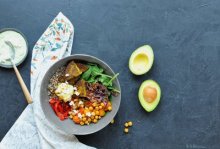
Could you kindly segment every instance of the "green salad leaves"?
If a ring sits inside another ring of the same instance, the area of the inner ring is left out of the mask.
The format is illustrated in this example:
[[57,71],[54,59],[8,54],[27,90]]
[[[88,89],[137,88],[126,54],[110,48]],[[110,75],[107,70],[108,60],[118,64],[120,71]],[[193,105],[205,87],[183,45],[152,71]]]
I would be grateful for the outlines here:
[[114,88],[113,85],[113,80],[120,74],[118,73],[113,76],[113,77],[106,74],[104,74],[104,70],[102,68],[95,64],[91,63],[89,63],[88,66],[89,67],[87,71],[82,74],[81,79],[83,79],[88,82],[90,83],[94,83],[99,82],[101,83],[108,88],[108,90],[115,92],[120,93],[120,91]]

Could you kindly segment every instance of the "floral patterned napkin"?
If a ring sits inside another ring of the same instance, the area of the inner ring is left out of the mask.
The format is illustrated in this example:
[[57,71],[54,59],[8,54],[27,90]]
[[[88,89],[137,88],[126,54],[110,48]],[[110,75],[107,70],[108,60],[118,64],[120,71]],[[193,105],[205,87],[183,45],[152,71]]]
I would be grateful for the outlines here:
[[3,139],[0,144],[0,148],[15,149],[24,149],[39,149],[43,148],[47,149],[51,149],[55,148],[60,149],[68,149],[73,148],[80,149],[78,148],[88,149],[93,148],[83,144],[79,142],[75,136],[66,134],[62,131],[58,129],[51,125],[46,119],[40,106],[40,101],[39,97],[40,91],[40,86],[43,76],[49,67],[55,62],[63,57],[70,55],[71,51],[74,32],[73,26],[69,20],[60,12],[52,22],[33,48],[31,66],[31,93],[33,100],[33,104],[27,106],[27,107],[9,131]]

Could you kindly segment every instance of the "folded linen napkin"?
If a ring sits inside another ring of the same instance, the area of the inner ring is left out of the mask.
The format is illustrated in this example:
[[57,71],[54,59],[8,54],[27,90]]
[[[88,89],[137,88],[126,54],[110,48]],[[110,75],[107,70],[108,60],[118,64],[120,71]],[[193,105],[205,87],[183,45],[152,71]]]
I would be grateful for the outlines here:
[[33,49],[32,55],[31,68],[31,93],[34,101],[33,104],[27,106],[23,113],[21,115],[0,143],[0,148],[12,149],[16,148],[17,149],[23,148],[21,149],[42,149],[40,148],[47,149],[54,148],[61,149],[65,148],[66,149],[74,148],[79,149],[89,149],[94,148],[85,145],[79,142],[75,136],[66,134],[64,132],[53,126],[46,120],[42,110],[40,106],[40,100],[39,98],[40,86],[43,76],[49,67],[55,62],[63,57],[70,55],[71,53],[74,30],[73,26],[69,20],[60,12],[52,22],[44,33],[37,42]]

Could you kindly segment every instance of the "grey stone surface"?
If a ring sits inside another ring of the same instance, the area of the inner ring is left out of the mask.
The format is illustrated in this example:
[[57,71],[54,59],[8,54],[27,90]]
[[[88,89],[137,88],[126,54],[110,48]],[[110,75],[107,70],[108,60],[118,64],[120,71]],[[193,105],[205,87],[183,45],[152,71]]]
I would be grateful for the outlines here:
[[[220,75],[220,5],[220,1],[216,0],[209,1],[205,0],[125,0],[65,0],[61,1],[37,0],[33,1],[25,0],[21,1],[9,0],[0,0],[0,28],[9,27],[13,27],[22,31],[27,37],[29,44],[29,53],[27,59],[19,68],[24,79],[28,86],[30,78],[29,74],[30,68],[31,51],[35,43],[54,17],[61,11],[71,20],[75,27],[75,37],[73,45],[73,53],[81,53],[93,55],[107,62],[115,71],[121,73],[119,78],[123,92],[120,110],[115,119],[115,123],[92,135],[78,137],[81,142],[100,148],[126,148],[130,149],[137,148],[146,148],[150,149],[161,148],[173,149],[185,148],[189,149],[198,148],[216,149],[220,148]],[[9,70],[0,68],[0,139],[2,139],[26,106],[26,102],[20,88],[13,70]],[[155,55],[155,61],[152,69],[148,74],[138,77],[131,74],[127,66],[129,57],[133,50],[144,44],[149,44],[153,47]],[[147,79],[154,79],[161,85],[162,93],[161,101],[156,110],[151,113],[146,113],[141,107],[137,98],[137,94],[140,83]],[[128,120],[132,120],[134,124],[128,135],[123,134],[123,123]]]

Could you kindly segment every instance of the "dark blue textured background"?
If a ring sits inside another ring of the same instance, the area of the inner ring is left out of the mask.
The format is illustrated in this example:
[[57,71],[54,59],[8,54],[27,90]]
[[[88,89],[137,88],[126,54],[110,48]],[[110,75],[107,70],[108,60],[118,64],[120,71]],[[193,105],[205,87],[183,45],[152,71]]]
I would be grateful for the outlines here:
[[[106,61],[115,71],[120,73],[120,81],[122,89],[122,101],[120,109],[116,117],[114,125],[110,125],[98,132],[91,135],[78,137],[81,142],[100,148],[120,148],[124,149],[143,148],[154,149],[158,148],[177,149],[186,148],[190,149],[197,148],[217,149],[220,148],[220,52],[220,0],[121,0],[36,0],[32,1],[28,0],[0,0],[0,28],[13,27],[22,31],[27,37],[29,44],[29,52],[28,57],[19,69],[25,81],[29,86],[30,78],[29,74],[30,68],[31,52],[35,43],[56,15],[61,11],[71,20],[75,27],[75,36],[72,53],[81,53],[94,55]],[[0,140],[1,140],[27,105],[13,70],[0,68]],[[128,60],[132,51],[143,44],[149,44],[153,47],[155,55],[155,61],[153,67],[150,72],[145,75],[137,77],[132,75],[129,71],[128,66]],[[162,91],[162,96],[161,101],[156,110],[151,113],[146,113],[141,107],[138,101],[137,94],[140,83],[147,79],[154,79],[160,84]],[[123,125],[126,120],[132,120],[134,124],[128,135],[123,135]]]

